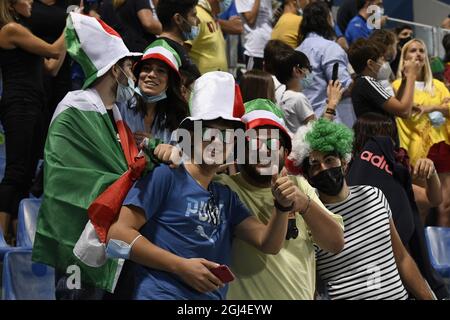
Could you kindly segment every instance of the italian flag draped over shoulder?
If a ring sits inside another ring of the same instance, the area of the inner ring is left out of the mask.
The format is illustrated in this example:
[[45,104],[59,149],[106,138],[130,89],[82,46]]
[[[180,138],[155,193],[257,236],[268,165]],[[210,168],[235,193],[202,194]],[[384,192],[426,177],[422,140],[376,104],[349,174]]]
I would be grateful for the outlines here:
[[[96,91],[91,90],[70,92],[59,105],[52,120],[45,148],[44,165],[44,196],[39,215],[33,251],[33,260],[53,266],[62,273],[66,273],[68,266],[75,265],[80,266],[82,282],[113,292],[124,261],[107,259],[100,267],[91,267],[80,261],[73,253],[73,249],[87,225],[93,224],[100,239],[99,243],[104,245],[108,225],[101,233],[103,221],[89,221],[88,208],[106,189],[123,178],[127,178],[128,189],[132,183],[129,176],[130,154],[138,150],[125,150],[121,143],[105,108]],[[125,129],[128,134],[124,137],[120,135],[121,139],[132,140],[131,133],[121,119],[118,108],[114,105],[113,112],[119,133]],[[116,213],[112,212],[109,218],[109,225],[113,220]],[[131,146],[133,141],[127,141]]]

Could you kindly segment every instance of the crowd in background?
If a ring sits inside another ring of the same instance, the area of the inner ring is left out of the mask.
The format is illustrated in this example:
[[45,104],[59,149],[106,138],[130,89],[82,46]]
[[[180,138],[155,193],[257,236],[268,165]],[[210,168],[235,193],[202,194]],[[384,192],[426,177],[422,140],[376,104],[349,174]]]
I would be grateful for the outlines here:
[[[85,0],[7,0],[0,2],[0,57],[1,81],[0,120],[6,141],[6,169],[0,184],[0,227],[10,243],[14,242],[19,202],[31,195],[43,199],[36,237],[34,259],[57,267],[57,297],[63,299],[103,299],[126,298],[147,299],[313,299],[323,295],[332,299],[442,299],[449,296],[444,282],[431,265],[424,238],[424,225],[450,227],[450,34],[443,39],[446,57],[431,57],[423,40],[414,37],[414,29],[406,25],[387,30],[382,0],[344,0],[335,18],[332,13],[333,1],[307,0]],[[256,144],[261,147],[260,139],[279,153],[281,165],[275,177],[260,175],[261,164],[218,166],[172,165],[167,156],[176,144],[175,133],[179,127],[192,131],[197,120],[211,130],[276,128],[282,132],[280,139],[261,135]],[[137,151],[150,141],[156,142],[150,157],[158,165],[148,173],[141,167],[138,181],[129,192],[118,215],[109,222],[103,241],[111,250],[111,257],[126,260],[122,268],[109,262],[93,272],[96,257],[83,260],[76,252],[80,235],[99,230],[89,210],[92,202],[125,172],[137,173]],[[66,289],[65,267],[78,259],[87,263],[84,270],[92,275],[80,291]],[[237,278],[228,286],[210,270],[228,264]],[[370,272],[384,275],[376,288],[365,286]],[[109,122],[92,116],[66,113],[76,105],[76,110],[97,112]],[[114,295],[107,275],[122,270]],[[201,219],[202,224],[177,220],[177,212],[184,214]],[[81,195],[77,201],[68,192]],[[71,185],[66,191],[57,187]]]

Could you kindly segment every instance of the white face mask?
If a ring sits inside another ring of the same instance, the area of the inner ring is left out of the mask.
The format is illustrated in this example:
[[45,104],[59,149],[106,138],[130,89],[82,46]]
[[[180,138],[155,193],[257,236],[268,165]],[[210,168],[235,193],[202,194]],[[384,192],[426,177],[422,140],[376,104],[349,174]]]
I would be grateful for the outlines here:
[[120,83],[120,82],[116,80],[118,84],[116,96],[116,102],[121,103],[125,103],[132,99],[134,95],[135,90],[135,86],[133,80],[127,76],[120,66],[119,68],[123,74],[127,77],[128,85],[124,85]]
[[377,74],[377,80],[381,81],[388,80],[389,80],[392,73],[392,70],[389,63],[388,62],[384,62],[381,66]]

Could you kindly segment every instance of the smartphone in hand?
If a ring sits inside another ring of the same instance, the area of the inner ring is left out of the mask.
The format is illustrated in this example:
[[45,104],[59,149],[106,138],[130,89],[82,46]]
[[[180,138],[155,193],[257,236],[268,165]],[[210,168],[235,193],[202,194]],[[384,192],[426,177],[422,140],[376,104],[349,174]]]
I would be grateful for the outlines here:
[[337,79],[338,81],[339,67],[339,63],[337,62],[333,65],[332,78],[333,84]]
[[220,265],[220,266],[216,268],[210,269],[211,273],[212,273],[224,283],[228,283],[234,280],[235,278],[234,274],[231,271],[226,265]]

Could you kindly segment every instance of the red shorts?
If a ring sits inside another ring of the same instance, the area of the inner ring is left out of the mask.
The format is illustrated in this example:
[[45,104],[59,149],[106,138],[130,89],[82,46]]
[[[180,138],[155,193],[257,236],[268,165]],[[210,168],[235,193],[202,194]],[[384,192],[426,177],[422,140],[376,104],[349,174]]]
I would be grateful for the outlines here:
[[444,142],[440,142],[440,143],[433,145],[429,151],[428,155],[427,157],[434,162],[435,167],[438,173],[443,173],[450,172],[450,145],[449,145]]

